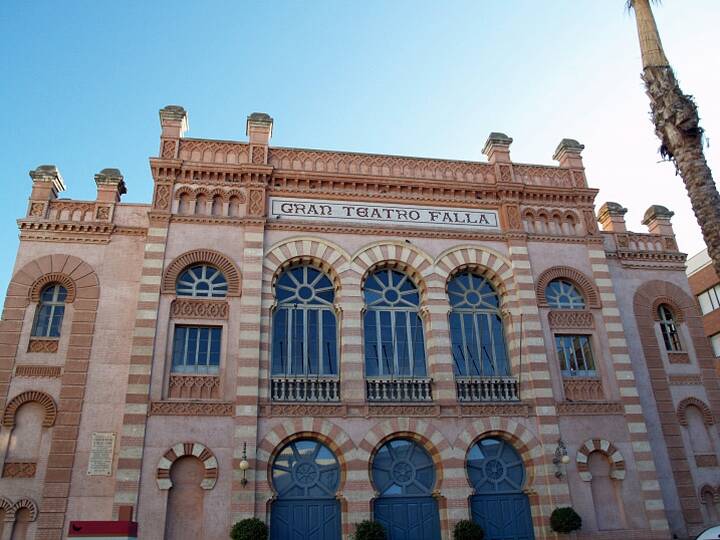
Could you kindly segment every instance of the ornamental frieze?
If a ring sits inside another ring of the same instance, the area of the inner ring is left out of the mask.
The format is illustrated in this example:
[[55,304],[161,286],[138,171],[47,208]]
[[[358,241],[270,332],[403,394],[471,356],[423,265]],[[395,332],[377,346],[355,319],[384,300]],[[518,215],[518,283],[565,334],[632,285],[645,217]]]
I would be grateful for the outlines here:
[[233,402],[208,402],[186,401],[153,401],[150,406],[149,415],[163,416],[233,416]]
[[227,301],[217,300],[179,299],[175,299],[171,305],[171,316],[177,318],[208,319],[219,319],[224,320],[228,318],[229,308]]

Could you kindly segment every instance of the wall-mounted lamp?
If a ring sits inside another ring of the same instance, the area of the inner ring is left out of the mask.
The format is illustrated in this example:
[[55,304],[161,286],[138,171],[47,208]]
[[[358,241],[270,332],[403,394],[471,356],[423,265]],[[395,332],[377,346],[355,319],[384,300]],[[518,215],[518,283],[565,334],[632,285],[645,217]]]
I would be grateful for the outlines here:
[[243,450],[241,460],[239,464],[239,467],[242,472],[242,477],[240,482],[243,487],[247,484],[248,481],[246,477],[246,471],[249,469],[250,465],[247,459],[246,444],[247,443],[243,443]]
[[553,459],[553,463],[556,468],[555,475],[558,479],[562,478],[564,474],[564,470],[563,466],[568,464],[570,461],[568,454],[567,449],[562,439],[558,439],[558,443],[555,450],[555,454]]

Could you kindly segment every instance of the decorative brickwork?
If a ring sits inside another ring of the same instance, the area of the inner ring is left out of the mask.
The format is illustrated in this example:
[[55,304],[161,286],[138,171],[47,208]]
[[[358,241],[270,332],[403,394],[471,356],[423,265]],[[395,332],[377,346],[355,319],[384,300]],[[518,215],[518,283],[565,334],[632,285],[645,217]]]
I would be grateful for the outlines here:
[[202,489],[209,490],[213,489],[216,483],[218,475],[218,461],[210,450],[200,443],[178,443],[165,453],[158,463],[156,474],[157,487],[161,490],[167,490],[172,488],[172,482],[170,478],[170,470],[174,461],[185,456],[193,456],[199,459],[203,464],[205,471],[203,480],[201,482]]
[[596,287],[590,279],[581,272],[574,268],[563,266],[558,266],[545,270],[538,278],[536,284],[536,293],[538,301],[538,305],[542,307],[549,307],[545,294],[548,284],[553,280],[559,278],[564,278],[574,283],[578,288],[585,299],[586,303],[589,308],[600,308],[601,306],[599,293]]
[[34,282],[32,283],[28,294],[30,303],[38,303],[40,300],[40,295],[47,286],[53,284],[60,284],[66,289],[67,293],[65,300],[66,303],[72,303],[76,297],[75,282],[67,274],[61,273],[50,273],[48,274],[44,274]]
[[228,283],[228,296],[240,296],[240,291],[241,277],[240,272],[234,262],[220,252],[206,249],[200,249],[187,252],[174,259],[167,267],[164,273],[162,281],[162,293],[167,293],[174,294],[177,279],[181,272],[191,265],[196,264],[208,264],[215,267],[223,273]]
[[38,517],[38,508],[36,504],[32,499],[28,498],[22,498],[14,503],[12,507],[12,512],[13,516],[22,508],[28,509],[30,514],[29,521],[34,522]]
[[686,416],[686,411],[688,406],[696,406],[702,413],[704,423],[707,427],[713,425],[715,422],[712,412],[708,406],[704,402],[697,398],[693,397],[689,397],[682,400],[677,407],[677,415],[678,421],[682,426],[687,427],[688,423]]
[[558,310],[548,312],[548,320],[549,324],[552,329],[594,329],[594,318],[592,313],[588,311],[576,310]]
[[691,452],[686,448],[678,447],[677,441],[682,439],[679,405],[674,404],[663,362],[659,343],[655,331],[657,307],[662,302],[676,307],[675,317],[682,317],[693,342],[703,385],[710,404],[709,409],[712,414],[703,413],[706,422],[710,421],[720,409],[720,394],[715,373],[713,355],[708,342],[704,337],[700,316],[694,299],[677,286],[668,282],[656,280],[644,283],[636,291],[633,302],[635,316],[645,359],[650,375],[650,381],[660,417],[660,425],[667,447],[673,449],[668,453],[673,475],[673,479],[679,498],[681,510],[688,529],[692,531],[701,529],[703,525],[703,518],[697,497],[692,475],[687,473],[690,469]]
[[597,378],[575,377],[563,379],[563,387],[566,400],[573,401],[603,401],[605,397],[601,380]]
[[609,461],[611,465],[610,477],[619,480],[623,480],[626,475],[625,461],[621,453],[613,444],[606,440],[600,439],[591,439],[584,442],[577,451],[576,459],[578,472],[581,479],[588,482],[592,480],[592,475],[589,470],[588,463],[590,454],[594,452],[599,452],[605,455]]
[[28,343],[28,347],[27,352],[36,353],[57,353],[58,347],[59,339],[45,339],[31,338]]
[[15,366],[15,377],[51,378],[55,378],[60,377],[63,369],[59,366],[49,366],[30,364],[19,364]]
[[684,322],[685,316],[683,309],[679,306],[673,298],[662,296],[655,299],[652,306],[653,320],[660,321],[659,307],[662,305],[666,305],[670,307],[673,317],[676,322]]
[[171,316],[177,318],[204,319],[217,319],[224,320],[228,318],[229,306],[227,302],[222,300],[192,299],[186,298],[176,298],[171,305]]
[[27,391],[18,395],[11,399],[5,408],[2,421],[2,425],[10,428],[14,427],[16,413],[18,408],[24,404],[30,402],[37,402],[42,406],[45,412],[42,424],[43,427],[50,427],[54,425],[57,415],[57,408],[54,401],[50,395],[40,391]]
[[6,461],[3,466],[2,476],[6,478],[33,478],[36,474],[37,464],[34,462],[8,462]]
[[149,415],[162,416],[233,416],[233,404],[230,402],[209,402],[187,401],[174,401],[155,401],[150,403]]
[[218,399],[220,390],[220,377],[216,375],[171,374],[169,378],[168,391],[169,398],[202,399]]

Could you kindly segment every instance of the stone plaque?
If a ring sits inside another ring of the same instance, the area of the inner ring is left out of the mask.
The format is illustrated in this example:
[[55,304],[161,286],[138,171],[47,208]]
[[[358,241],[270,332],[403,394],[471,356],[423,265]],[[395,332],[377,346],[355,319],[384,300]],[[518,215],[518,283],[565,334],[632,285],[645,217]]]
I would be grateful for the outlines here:
[[91,436],[91,447],[87,474],[94,476],[110,476],[112,473],[114,448],[116,435],[114,432],[93,432]]
[[480,229],[499,230],[498,212],[491,209],[433,207],[387,204],[345,203],[327,200],[311,200],[278,198],[272,197],[270,201],[270,217],[277,219],[295,219],[378,224],[394,226],[402,225],[432,227]]

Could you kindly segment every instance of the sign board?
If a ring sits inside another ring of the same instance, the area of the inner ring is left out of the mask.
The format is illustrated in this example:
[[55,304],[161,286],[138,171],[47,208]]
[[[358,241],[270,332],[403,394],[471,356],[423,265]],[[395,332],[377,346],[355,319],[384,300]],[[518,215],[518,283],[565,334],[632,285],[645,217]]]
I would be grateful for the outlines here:
[[93,432],[91,436],[91,446],[87,474],[94,476],[110,476],[112,473],[114,448],[116,435],[112,432]]
[[311,200],[270,197],[270,219],[294,219],[339,222],[364,223],[395,226],[402,225],[430,227],[477,229],[488,230],[499,230],[498,211],[469,208],[457,208],[368,203],[349,203],[325,200]]

